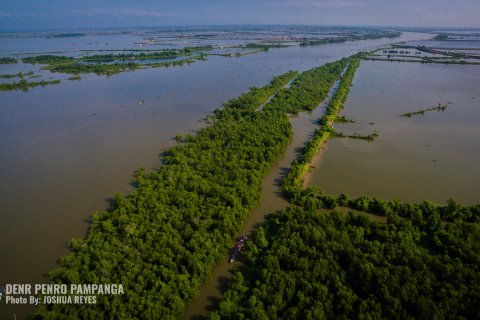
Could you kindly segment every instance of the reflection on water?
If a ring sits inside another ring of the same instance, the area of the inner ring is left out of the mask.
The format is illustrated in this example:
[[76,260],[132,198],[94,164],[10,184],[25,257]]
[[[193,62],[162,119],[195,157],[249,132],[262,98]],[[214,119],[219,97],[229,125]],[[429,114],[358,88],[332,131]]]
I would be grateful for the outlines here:
[[[143,70],[119,74],[110,78],[89,75],[76,82],[63,81],[60,85],[33,89],[28,92],[0,92],[0,119],[0,222],[0,252],[1,262],[0,283],[41,283],[47,281],[45,274],[55,266],[55,261],[68,252],[66,244],[73,237],[83,237],[87,229],[87,219],[95,210],[103,210],[109,205],[106,200],[118,192],[127,193],[130,189],[129,180],[135,170],[141,167],[154,168],[159,166],[158,153],[174,144],[173,136],[191,132],[203,125],[197,121],[232,97],[236,97],[253,85],[262,86],[274,77],[291,69],[304,70],[335,60],[362,50],[371,49],[392,40],[362,41],[303,48],[272,49],[267,52],[236,58],[212,57],[189,66]],[[23,315],[30,310],[18,306],[1,306],[0,315]],[[402,39],[423,38],[421,34],[406,34]]]
[[[442,204],[451,197],[465,205],[478,203],[480,199],[478,184],[480,180],[480,145],[478,141],[480,135],[480,66],[437,65],[363,61],[356,75],[350,95],[343,111],[347,118],[357,120],[354,124],[336,124],[335,129],[340,132],[368,134],[376,130],[380,136],[373,142],[345,139],[332,139],[327,144],[326,149],[308,180],[308,184],[320,186],[326,193],[335,194],[345,193],[351,196],[363,195],[417,202],[427,200]],[[445,112],[430,112],[410,118],[398,116],[404,113],[435,107],[440,103],[450,105]]]

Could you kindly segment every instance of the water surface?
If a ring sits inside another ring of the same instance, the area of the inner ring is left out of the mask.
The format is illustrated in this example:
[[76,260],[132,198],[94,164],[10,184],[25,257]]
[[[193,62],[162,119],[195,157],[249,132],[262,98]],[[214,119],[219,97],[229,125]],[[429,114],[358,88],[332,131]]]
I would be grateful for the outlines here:
[[[122,73],[111,77],[91,75],[82,76],[80,81],[64,81],[59,85],[35,88],[25,93],[20,91],[0,92],[0,198],[0,255],[2,259],[0,277],[0,283],[43,283],[47,281],[46,273],[54,267],[57,259],[68,253],[67,244],[72,237],[84,237],[88,226],[87,220],[93,212],[107,209],[109,199],[117,192],[125,194],[131,190],[130,179],[135,170],[141,167],[156,168],[160,165],[158,154],[163,150],[175,144],[173,137],[177,134],[192,133],[203,125],[200,120],[230,98],[238,96],[252,85],[263,86],[274,76],[284,73],[291,69],[302,71],[363,50],[369,50],[393,40],[381,39],[303,48],[272,49],[267,52],[236,58],[213,57],[180,67],[151,69]],[[14,312],[19,319],[30,311],[22,307],[1,305],[0,315],[12,317]],[[405,34],[400,40],[425,38],[423,34]],[[0,65],[0,73],[14,73],[11,65]],[[32,66],[19,63],[16,67],[29,71]],[[51,77],[46,71],[44,77]]]
[[[356,120],[355,124],[335,124],[335,130],[349,134],[357,133],[367,135],[377,130],[379,138],[373,142],[343,138],[330,139],[323,154],[315,164],[315,168],[307,180],[307,184],[320,186],[325,192],[336,195],[343,193],[353,196],[363,195],[417,202],[428,200],[443,205],[450,197],[465,205],[480,203],[480,190],[477,185],[480,180],[480,143],[480,70],[480,66],[466,66],[363,61],[355,76],[350,94],[343,113],[347,118]],[[409,118],[399,115],[436,106],[440,103],[450,106],[443,112],[431,112]]]

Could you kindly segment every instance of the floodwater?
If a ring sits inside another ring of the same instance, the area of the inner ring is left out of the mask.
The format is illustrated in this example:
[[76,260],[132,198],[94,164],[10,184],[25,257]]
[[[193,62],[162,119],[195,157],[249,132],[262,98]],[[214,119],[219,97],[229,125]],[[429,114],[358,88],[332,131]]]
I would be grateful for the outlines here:
[[[67,243],[72,238],[85,236],[89,218],[93,212],[106,209],[110,198],[117,192],[125,194],[131,190],[130,179],[135,170],[141,167],[149,169],[158,167],[160,162],[158,156],[162,150],[175,144],[173,137],[177,134],[192,133],[204,124],[198,121],[229,99],[239,95],[253,85],[261,86],[270,81],[272,77],[293,69],[301,71],[350,55],[361,50],[370,50],[393,40],[380,39],[302,48],[298,47],[279,49],[238,58],[208,57],[208,61],[201,61],[179,67],[142,70],[124,73],[110,77],[90,75],[82,76],[82,81],[63,81],[59,85],[35,88],[25,93],[20,91],[0,92],[0,221],[0,254],[1,260],[0,285],[7,283],[43,283],[48,281],[45,273],[54,268],[58,258],[68,253]],[[20,319],[30,312],[33,307],[0,305],[0,317],[13,318],[13,313]],[[424,34],[406,34],[394,41],[426,38]],[[15,73],[12,65],[0,65],[0,74]],[[16,68],[30,70],[31,66],[19,63]],[[279,207],[273,205],[264,209],[270,212]],[[282,167],[290,165],[287,161]]]
[[[391,200],[398,199],[410,202],[420,202],[426,199],[441,205],[451,198],[465,205],[480,203],[480,190],[478,186],[480,179],[480,143],[480,66],[470,66],[363,61],[353,81],[353,86],[342,114],[356,122],[352,124],[334,124],[335,130],[347,134],[358,133],[364,135],[377,131],[379,135],[375,142],[337,137],[328,141],[326,148],[313,164],[315,168],[307,177],[306,184],[318,186],[327,193],[337,195],[343,193],[355,197],[363,195]],[[430,112],[409,118],[399,116],[405,113],[436,107],[440,103],[449,105],[444,112]]]
[[[314,110],[310,112],[303,112],[297,115],[292,115],[290,119],[294,136],[290,144],[277,162],[273,164],[262,182],[262,190],[259,203],[250,213],[244,222],[241,230],[239,234],[245,234],[249,235],[259,224],[265,220],[265,216],[276,211],[287,207],[291,204],[282,196],[281,189],[279,184],[288,171],[291,163],[299,154],[300,150],[305,144],[309,140],[313,137],[313,132],[318,126],[317,122],[319,118],[323,116],[326,106],[326,101]],[[227,288],[228,282],[233,270],[237,267],[241,265],[241,255],[238,260],[231,263],[227,262],[228,257],[214,267],[211,280],[202,285],[199,290],[200,293],[198,298],[187,306],[183,319],[201,319],[206,317],[207,313],[215,310],[223,293]]]

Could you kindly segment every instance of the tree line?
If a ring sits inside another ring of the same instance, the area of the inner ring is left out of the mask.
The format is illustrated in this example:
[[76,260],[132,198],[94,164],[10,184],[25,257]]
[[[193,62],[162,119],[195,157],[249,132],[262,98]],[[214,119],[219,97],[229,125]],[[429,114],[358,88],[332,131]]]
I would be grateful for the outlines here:
[[478,319],[480,315],[480,237],[478,226],[460,221],[444,225],[399,218],[395,215],[390,216],[386,224],[372,222],[364,216],[345,215],[337,212],[323,213],[299,207],[291,207],[270,215],[246,245],[245,258],[246,266],[236,270],[218,310],[210,314],[209,319],[429,319]]
[[[91,227],[86,238],[71,240],[71,253],[59,261],[60,267],[50,274],[53,283],[123,283],[126,294],[121,296],[100,296],[96,305],[42,305],[33,317],[37,319],[69,318],[151,318],[174,319],[182,315],[185,304],[195,298],[199,285],[208,279],[211,269],[231,248],[244,219],[258,202],[263,175],[288,145],[293,133],[287,114],[315,108],[328,94],[330,89],[346,68],[339,87],[331,99],[313,139],[305,148],[299,160],[292,163],[290,172],[282,183],[282,189],[292,203],[300,206],[272,215],[247,244],[247,269],[238,272],[217,313],[212,314],[211,318],[265,319],[304,317],[314,319],[325,317],[391,318],[394,314],[406,319],[421,316],[436,318],[449,313],[458,318],[479,314],[474,302],[478,302],[478,236],[476,227],[462,222],[478,219],[480,206],[465,208],[451,200],[445,208],[426,202],[417,205],[362,197],[350,200],[345,194],[334,198],[315,188],[303,189],[301,179],[322,143],[331,135],[331,126],[345,101],[361,55],[356,55],[298,74],[291,72],[276,78],[262,88],[253,87],[246,93],[226,103],[209,118],[211,124],[194,135],[178,139],[183,143],[164,152],[161,169],[150,173],[141,168],[135,175],[136,190],[128,196],[116,195],[114,204],[107,212],[93,214]],[[350,216],[317,214],[317,208],[331,208],[346,206],[389,216],[389,223],[383,226]],[[262,110],[256,111],[275,92],[275,96]],[[288,89],[282,89],[294,76],[295,80]],[[436,303],[442,304],[437,313],[431,305]],[[456,294],[451,303],[444,297]],[[441,219],[454,222],[445,225]],[[399,286],[407,283],[405,291]],[[415,291],[419,282],[423,286]],[[447,271],[445,278],[438,278]],[[380,284],[381,291],[374,289]]]
[[38,86],[42,86],[43,87],[49,85],[53,85],[62,83],[60,82],[62,81],[57,79],[46,81],[47,80],[35,81],[30,82],[22,78],[18,82],[14,81],[10,83],[0,83],[0,91],[18,90],[27,91]]
[[257,88],[242,96],[242,107],[231,99],[226,108],[216,110],[211,118],[212,124],[200,130],[196,136],[188,136],[184,143],[165,152],[160,170],[151,172],[140,169],[136,175],[136,190],[128,196],[116,195],[114,205],[106,212],[94,214],[89,232],[85,239],[71,240],[71,253],[59,261],[59,268],[51,272],[50,276],[53,283],[123,283],[126,294],[118,296],[99,296],[95,305],[42,305],[34,315],[35,319],[78,318],[99,319],[107,317],[113,318],[174,319],[182,315],[186,303],[194,299],[199,285],[208,279],[210,270],[229,250],[233,244],[243,220],[258,201],[263,175],[288,144],[292,135],[291,126],[285,113],[274,109],[255,111],[255,107],[264,102],[253,98],[262,99],[273,94],[294,76],[294,71],[275,79],[263,88]]
[[[303,188],[302,178],[313,158],[321,146],[333,133],[331,126],[344,103],[359,59],[350,62],[339,88],[330,102],[325,115],[320,120],[321,127],[316,130],[313,138],[304,149],[299,160],[295,160],[282,184],[282,190],[294,206],[269,215],[254,233],[247,245],[244,254],[245,266],[236,270],[217,310],[209,315],[210,320],[223,319],[480,319],[480,235],[478,223],[480,219],[480,205],[464,207],[450,199],[445,206],[439,206],[427,201],[415,204],[364,197],[351,199],[345,194],[335,197],[325,194],[317,187]],[[386,224],[371,222],[366,216],[331,212],[337,205],[388,217]]]

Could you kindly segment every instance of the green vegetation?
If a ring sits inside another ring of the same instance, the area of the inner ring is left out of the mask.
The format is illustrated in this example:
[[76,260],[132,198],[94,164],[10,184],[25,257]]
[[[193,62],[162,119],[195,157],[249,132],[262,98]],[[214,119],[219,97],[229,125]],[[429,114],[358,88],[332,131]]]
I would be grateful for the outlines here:
[[336,117],[335,121],[333,122],[338,123],[355,123],[355,120],[349,119],[348,119],[343,115]]
[[303,110],[314,110],[328,95],[329,91],[350,61],[349,57],[338,61],[316,68],[304,72],[294,80],[288,89],[281,91],[278,95],[274,97],[267,107],[290,113],[297,113]]
[[18,90],[27,91],[38,86],[42,86],[43,87],[49,85],[53,85],[61,83],[61,81],[59,80],[53,80],[47,81],[43,80],[38,82],[29,82],[26,80],[22,79],[18,82],[6,83],[1,83],[0,86],[0,91]]
[[[323,142],[334,134],[332,127],[346,100],[353,77],[363,55],[356,55],[296,75],[293,71],[273,79],[271,83],[261,88],[252,87],[249,92],[227,102],[208,119],[209,125],[195,135],[175,136],[180,144],[164,153],[160,170],[148,173],[140,168],[135,177],[136,190],[128,196],[116,195],[114,205],[106,212],[94,214],[91,229],[84,240],[71,240],[71,254],[61,259],[59,268],[50,274],[53,283],[123,283],[126,294],[118,296],[99,296],[95,305],[41,305],[33,319],[78,318],[116,318],[175,319],[182,315],[185,304],[195,298],[199,285],[208,279],[210,270],[229,250],[245,217],[258,202],[263,175],[286,147],[293,134],[287,114],[315,108],[327,96],[330,89],[345,70],[339,85],[313,137],[282,183],[282,190],[291,202],[302,207],[290,208],[271,216],[247,244],[247,267],[235,274],[234,280],[219,309],[211,318],[259,319],[384,318],[440,318],[444,317],[475,318],[479,316],[480,262],[478,228],[460,221],[480,222],[480,206],[462,207],[451,199],[446,206],[436,206],[428,202],[414,204],[365,198],[350,199],[345,194],[334,198],[313,187],[303,189],[302,179]],[[317,214],[316,208],[348,207],[389,217],[388,225],[374,224],[361,217]],[[275,97],[258,112],[257,108],[276,92]],[[288,90],[281,88],[296,76]]]
[[23,72],[19,72],[15,74],[4,74],[0,75],[0,78],[8,79],[15,78],[19,77],[18,78],[22,79],[26,76],[32,77],[34,74],[33,70],[28,72],[24,73]]
[[[34,64],[37,63],[46,65],[45,69],[55,72],[71,74],[90,73],[94,73],[98,75],[106,75],[108,76],[122,72],[129,71],[151,67],[163,67],[178,66],[191,63],[197,60],[204,60],[205,55],[201,53],[195,56],[191,56],[194,51],[205,50],[210,50],[211,46],[203,47],[186,47],[180,50],[173,50],[173,49],[158,51],[152,51],[136,53],[100,54],[77,57],[71,57],[55,55],[43,55],[27,57],[23,58],[21,62]],[[184,56],[188,58],[182,60],[155,62],[161,60],[178,58]],[[147,61],[147,63],[140,63],[136,61]]]
[[35,64],[37,63],[42,64],[47,64],[52,65],[62,63],[72,63],[76,60],[74,58],[65,56],[49,55],[39,55],[41,56],[36,56],[26,57],[22,59],[23,64],[24,63]]
[[334,132],[332,125],[337,118],[337,114],[343,107],[348,95],[350,86],[355,72],[359,65],[361,55],[351,58],[346,71],[341,80],[339,87],[329,102],[324,116],[319,121],[321,127],[315,131],[312,139],[305,147],[299,159],[294,161],[291,165],[290,171],[283,180],[281,186],[283,192],[292,203],[297,204],[301,204],[304,199],[302,195],[303,179],[304,174],[308,172],[311,163],[323,144]]
[[191,50],[188,48],[181,50],[165,50],[156,52],[140,53],[107,54],[98,55],[94,55],[84,56],[78,59],[78,60],[86,62],[109,62],[118,61],[151,60],[170,59],[191,54]]
[[[165,152],[161,169],[157,172],[138,171],[136,175],[136,190],[128,196],[115,196],[115,203],[109,211],[95,214],[87,237],[83,240],[71,240],[71,255],[60,260],[60,268],[50,273],[53,283],[123,283],[126,294],[119,296],[99,296],[95,305],[42,305],[33,318],[54,319],[61,315],[65,318],[89,318],[93,319],[112,318],[172,319],[181,316],[185,304],[196,296],[198,286],[208,278],[210,270],[229,250],[245,217],[258,201],[263,175],[288,144],[293,133],[286,113],[273,109],[254,111],[257,106],[264,102],[259,100],[272,94],[296,74],[291,72],[273,80],[271,84],[227,103],[230,107],[215,111],[211,119],[213,124],[199,131],[196,136],[189,135],[182,139],[184,143]],[[258,95],[259,90],[267,92]]]
[[266,49],[273,48],[284,48],[289,46],[284,44],[278,43],[249,43],[244,46],[247,48],[268,48]]
[[322,45],[332,43],[343,43],[349,41],[353,41],[373,39],[390,38],[395,38],[400,36],[402,32],[372,32],[374,33],[358,34],[353,34],[336,37],[332,37],[323,39],[317,39],[305,40],[300,43],[300,46],[307,46]]
[[[420,204],[413,204],[362,197],[350,200],[345,194],[335,197],[324,194],[318,187],[303,188],[301,180],[311,161],[325,140],[335,134],[331,126],[344,104],[359,58],[351,62],[321,121],[322,126],[305,148],[299,160],[293,162],[289,173],[282,182],[282,189],[292,203],[303,206],[288,208],[268,216],[267,221],[260,226],[246,246],[245,266],[235,272],[218,310],[211,314],[210,319],[443,319],[474,319],[480,316],[480,231],[478,225],[467,222],[480,222],[480,205],[464,207],[450,199],[446,206],[437,206],[427,201]],[[321,208],[334,209],[337,205],[388,217],[386,224],[370,222],[366,216],[345,215],[335,212],[325,215],[316,211]]]
[[[463,221],[480,222],[480,206],[463,207],[451,199],[446,206],[437,206],[427,201],[420,204],[413,204],[362,197],[351,200],[345,195],[334,197],[323,194],[319,188],[302,189],[301,179],[324,141],[335,134],[331,127],[344,103],[359,60],[354,60],[350,65],[327,109],[326,115],[320,120],[322,127],[315,132],[313,140],[306,146],[299,160],[292,163],[291,171],[282,183],[282,189],[292,202],[303,207],[288,208],[269,217],[266,223],[259,227],[246,248],[246,266],[236,271],[219,309],[210,315],[210,319],[322,319],[329,318],[352,319],[440,319],[444,318],[471,319],[480,317],[480,235],[478,226]],[[334,208],[344,206],[389,217],[387,224],[372,223],[365,217],[344,216],[335,212],[328,215],[315,212],[319,208]],[[451,222],[446,224],[442,220]]]
[[283,75],[276,77],[267,85],[261,88],[256,87],[254,86],[249,89],[249,91],[236,98],[231,99],[227,102],[223,104],[224,107],[245,110],[249,111],[253,111],[260,107],[263,103],[265,101],[274,94],[278,93],[286,84],[298,74],[296,71],[290,71]]
[[[344,194],[337,197],[325,194],[318,187],[309,187],[303,190],[303,177],[309,170],[312,161],[326,140],[336,134],[332,127],[333,122],[337,119],[338,113],[342,108],[348,96],[350,86],[357,68],[363,55],[356,55],[353,59],[341,80],[339,87],[330,101],[325,114],[319,121],[321,127],[315,131],[312,139],[304,148],[298,160],[292,162],[290,170],[281,183],[282,191],[292,204],[303,206],[309,209],[316,209],[325,208],[332,209],[339,205],[384,216],[394,214],[403,218],[416,219],[422,218],[427,219],[433,216],[438,216],[438,219],[451,222],[457,219],[469,222],[480,222],[480,204],[468,207],[462,207],[451,199],[446,206],[438,206],[426,201],[420,204],[403,203],[397,200],[389,201],[384,201],[376,198],[360,197],[356,199],[350,199]],[[379,135],[376,132],[366,138],[375,138]]]
[[17,63],[17,60],[15,58],[7,57],[0,57],[0,64],[13,64]]
[[261,52],[267,52],[269,49],[274,48],[285,48],[289,46],[284,44],[278,43],[247,43],[244,48],[256,48],[260,50],[253,51],[249,53],[244,53],[243,55],[247,54],[251,54]]
[[[330,43],[330,41],[334,41],[334,39],[332,38],[328,39],[322,39],[314,40],[302,41],[300,44],[301,47],[308,46],[322,45]],[[342,41],[345,42],[346,42],[346,40]]]
[[345,135],[344,133],[340,133],[333,130],[332,129],[331,135],[332,137],[347,138],[357,139],[370,141],[370,142],[375,140],[378,136],[378,134],[376,131],[368,135],[364,135],[356,134],[356,133],[352,135]]
[[[279,156],[291,137],[291,128],[285,109],[286,101],[274,98],[261,111],[254,111],[272,95],[281,90],[297,73],[291,72],[274,79],[264,88],[253,88],[247,93],[226,103],[224,109],[215,111],[210,120],[212,125],[200,130],[197,136],[176,137],[183,144],[166,151],[161,169],[157,172],[146,173],[141,169],[136,176],[137,190],[127,197],[117,195],[115,204],[108,212],[94,215],[90,232],[85,240],[73,240],[71,244],[72,254],[60,260],[60,268],[50,273],[54,283],[88,283],[92,282],[123,283],[129,295],[100,297],[97,305],[84,306],[54,305],[42,306],[37,313],[36,318],[47,318],[62,314],[74,317],[87,314],[94,318],[102,317],[106,314],[112,317],[175,318],[181,315],[185,303],[192,300],[196,294],[197,287],[208,278],[210,269],[228,252],[245,217],[258,201],[262,177],[270,165]],[[300,74],[282,99],[290,99],[314,87],[322,93],[315,93],[302,100],[303,106],[311,108],[319,104],[351,59],[343,60]]]
[[73,76],[68,78],[68,80],[73,81],[77,80],[81,80],[81,76],[77,75],[79,76]]
[[449,106],[445,104],[443,105],[439,103],[437,107],[433,107],[426,109],[413,112],[405,113],[400,116],[406,117],[410,117],[419,115],[423,115],[426,113],[424,112],[435,111],[439,112],[441,111],[445,111],[448,107]]
[[480,236],[478,226],[461,222],[443,225],[433,218],[422,220],[403,220],[394,215],[390,216],[387,224],[373,223],[363,216],[343,215],[339,213],[322,214],[295,206],[271,215],[246,244],[246,267],[236,271],[218,310],[210,315],[210,319],[417,319],[477,319],[480,315]]
[[90,73],[94,73],[98,75],[107,75],[107,76],[127,71],[133,71],[142,68],[143,65],[132,62],[126,63],[104,64],[84,64],[74,62],[76,63],[59,64],[51,65],[46,68],[52,72],[55,72],[71,74]]
[[383,57],[371,55],[363,58],[364,60],[379,61],[399,62],[420,63],[426,63],[447,64],[451,64],[458,65],[456,64],[465,65],[480,65],[480,62],[466,61],[462,58],[474,58],[469,56],[465,57],[453,57],[449,56],[441,57],[419,57],[401,56],[397,56],[403,58],[394,58],[386,57],[388,58]]

